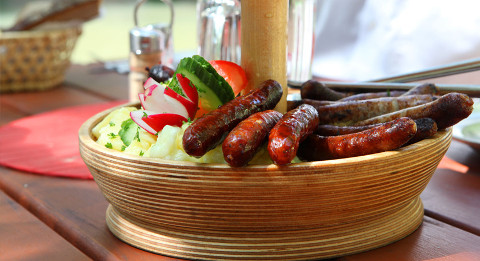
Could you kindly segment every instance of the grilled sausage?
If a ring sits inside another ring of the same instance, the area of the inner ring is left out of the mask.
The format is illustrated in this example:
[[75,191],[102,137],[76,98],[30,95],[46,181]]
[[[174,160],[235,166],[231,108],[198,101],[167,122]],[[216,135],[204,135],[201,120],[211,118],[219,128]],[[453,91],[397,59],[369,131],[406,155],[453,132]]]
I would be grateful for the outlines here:
[[269,132],[283,115],[280,112],[271,110],[259,112],[254,114],[239,123],[228,135],[223,142],[222,147],[225,161],[231,166],[236,167],[247,165],[249,161],[253,158],[255,154],[263,143],[267,140]]
[[355,94],[341,99],[338,101],[348,101],[361,100],[378,98],[385,97],[393,97],[413,95],[424,95],[422,94],[437,95],[439,92],[439,90],[435,84],[431,83],[424,83],[419,85],[418,85],[407,91],[402,91],[396,90],[381,92],[372,92]]
[[353,122],[360,121],[406,108],[430,102],[434,99],[432,95],[417,95],[413,96],[387,97],[373,99],[345,102],[338,102],[330,105],[318,106],[316,101],[304,99],[303,101],[305,104],[309,104],[315,107],[319,114],[320,124],[351,125]]
[[[359,126],[348,126],[326,125],[319,125],[313,134],[317,134],[321,136],[336,136],[348,134],[356,133],[370,129],[378,126],[384,123],[379,123],[375,124]],[[422,118],[414,120],[417,126],[417,130],[414,137],[409,140],[407,144],[411,144],[432,136],[436,134],[438,128],[434,120],[427,118]]]
[[321,136],[336,136],[355,133],[363,131],[370,129],[379,125],[379,124],[366,125],[362,126],[341,126],[335,125],[325,124],[323,125],[318,125],[317,129],[315,130],[314,134],[317,134]]
[[290,163],[295,157],[298,149],[299,143],[303,140],[315,130],[319,123],[318,112],[311,105],[303,104],[296,108],[286,113],[271,130],[267,149],[272,160],[278,165],[284,165]]
[[253,90],[249,93],[243,96],[239,96],[215,110],[208,113],[193,122],[185,131],[183,138],[183,147],[186,153],[192,156],[200,157],[210,150],[214,148],[221,143],[228,133],[231,130],[240,122],[256,112],[273,109],[280,100],[283,92],[281,85],[276,81],[272,80],[268,80],[260,84],[258,89]]
[[391,91],[381,92],[377,92],[361,93],[348,96],[339,100],[340,101],[351,101],[362,100],[378,98],[387,97],[397,97],[405,94],[407,92],[403,91],[397,91],[393,90]]
[[404,94],[403,93],[404,96],[409,95],[420,95],[424,94],[437,95],[439,92],[439,90],[435,84],[431,83],[425,83],[418,85],[408,91]]
[[331,101],[335,101],[343,98],[347,96],[347,94],[340,92],[335,91],[327,87],[322,83],[314,80],[309,80],[302,84],[301,89],[301,98],[303,99],[324,100]]
[[306,140],[299,145],[298,156],[304,160],[313,161],[353,157],[376,153],[390,150],[394,150],[400,147],[413,137],[416,132],[416,124],[412,119],[404,117],[375,127],[361,132],[337,136],[322,136],[314,134],[308,136]]
[[436,100],[429,103],[408,108],[394,112],[357,122],[353,125],[367,125],[385,122],[402,117],[409,117],[413,119],[426,118],[430,118],[434,120],[440,130],[452,126],[470,115],[473,110],[473,101],[468,95],[457,93],[449,93],[442,96]]
[[417,126],[417,131],[415,135],[404,145],[407,145],[412,144],[424,139],[431,137],[437,133],[438,127],[436,123],[433,119],[429,118],[422,118],[414,120]]

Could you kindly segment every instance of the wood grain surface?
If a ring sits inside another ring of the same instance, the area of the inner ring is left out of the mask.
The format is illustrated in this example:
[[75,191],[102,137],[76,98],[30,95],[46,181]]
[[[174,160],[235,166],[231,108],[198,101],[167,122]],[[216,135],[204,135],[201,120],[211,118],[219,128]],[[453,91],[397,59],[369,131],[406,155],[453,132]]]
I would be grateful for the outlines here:
[[8,196],[2,191],[0,191],[0,229],[1,233],[0,240],[0,259],[5,261],[10,260],[62,260],[84,260],[88,258],[87,256],[43,223],[23,207]]

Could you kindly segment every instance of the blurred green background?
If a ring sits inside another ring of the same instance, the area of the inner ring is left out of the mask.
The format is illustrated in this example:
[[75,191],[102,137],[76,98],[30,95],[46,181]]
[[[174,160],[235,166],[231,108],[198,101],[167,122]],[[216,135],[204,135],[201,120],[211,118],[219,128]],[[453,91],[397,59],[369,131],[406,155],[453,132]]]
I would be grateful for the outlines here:
[[[72,63],[85,64],[94,62],[98,62],[127,59],[129,51],[129,31],[134,27],[134,8],[137,0],[102,0],[100,14],[98,18],[84,23],[82,35],[78,40],[71,58]],[[193,53],[196,49],[196,19],[195,0],[174,0],[175,15],[173,29],[174,44],[175,52],[180,53]],[[170,19],[169,7],[159,0],[149,0],[140,7],[138,17],[140,26],[152,23],[168,23]],[[13,24],[18,13],[25,4],[33,1],[21,0],[0,0],[0,28],[6,28]]]

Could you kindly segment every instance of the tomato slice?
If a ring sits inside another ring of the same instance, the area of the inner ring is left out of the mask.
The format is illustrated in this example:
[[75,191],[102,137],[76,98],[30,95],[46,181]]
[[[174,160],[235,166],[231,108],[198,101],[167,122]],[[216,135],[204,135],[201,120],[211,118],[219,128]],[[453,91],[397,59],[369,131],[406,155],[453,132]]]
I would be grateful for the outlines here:
[[232,88],[235,95],[238,95],[246,86],[248,81],[247,80],[246,74],[242,67],[233,62],[222,60],[212,60],[208,62],[216,69],[216,70],[229,84]]

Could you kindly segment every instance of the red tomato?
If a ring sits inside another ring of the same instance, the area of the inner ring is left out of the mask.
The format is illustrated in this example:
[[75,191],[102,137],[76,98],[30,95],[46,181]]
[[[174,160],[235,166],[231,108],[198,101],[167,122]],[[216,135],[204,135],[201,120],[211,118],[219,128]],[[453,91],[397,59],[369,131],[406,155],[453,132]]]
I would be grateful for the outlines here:
[[245,71],[241,67],[235,63],[229,61],[221,60],[213,60],[209,62],[216,70],[229,84],[232,88],[235,95],[237,95],[246,87],[247,83],[247,79]]

